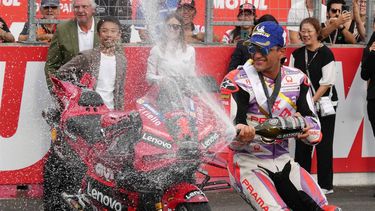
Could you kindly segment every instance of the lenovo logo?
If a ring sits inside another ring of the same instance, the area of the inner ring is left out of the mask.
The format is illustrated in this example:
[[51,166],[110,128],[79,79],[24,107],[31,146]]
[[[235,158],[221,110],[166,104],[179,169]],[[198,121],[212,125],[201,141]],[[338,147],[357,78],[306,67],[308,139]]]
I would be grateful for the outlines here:
[[98,190],[94,187],[92,187],[90,182],[88,182],[87,187],[87,193],[88,195],[102,204],[112,209],[117,211],[121,211],[123,206],[122,204],[115,199],[110,196],[106,195],[102,192]]
[[148,142],[153,144],[154,145],[159,146],[166,149],[172,149],[172,145],[164,140],[161,139],[157,137],[151,135],[147,133],[144,133],[142,137],[142,139]]
[[205,196],[205,194],[200,190],[195,190],[193,191],[192,191],[188,193],[185,195],[185,199],[189,200],[194,197],[197,196]]
[[218,133],[214,133],[212,134],[206,139],[202,142],[202,146],[205,148],[206,148],[210,147],[213,143],[217,141],[219,137],[219,134]]

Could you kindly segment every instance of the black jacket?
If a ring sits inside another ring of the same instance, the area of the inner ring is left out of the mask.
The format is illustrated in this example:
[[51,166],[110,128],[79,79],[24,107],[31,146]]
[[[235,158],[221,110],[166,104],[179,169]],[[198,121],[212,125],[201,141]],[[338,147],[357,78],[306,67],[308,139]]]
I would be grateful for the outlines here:
[[367,45],[363,52],[361,70],[361,78],[366,81],[370,80],[367,90],[367,100],[375,100],[375,51],[369,51],[369,48],[371,45],[375,40],[375,31],[371,36],[370,40]]
[[246,62],[250,57],[247,46],[244,46],[243,44],[244,40],[243,42],[242,40],[238,42],[236,47],[231,57],[231,62],[230,60],[229,66],[227,70],[228,72],[235,69],[240,65],[244,65]]

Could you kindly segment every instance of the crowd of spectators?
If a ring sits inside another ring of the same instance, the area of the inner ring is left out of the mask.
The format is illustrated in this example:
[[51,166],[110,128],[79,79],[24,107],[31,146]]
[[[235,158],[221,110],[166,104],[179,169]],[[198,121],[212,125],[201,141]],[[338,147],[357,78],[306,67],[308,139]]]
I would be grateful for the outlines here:
[[[123,96],[123,83],[118,83],[125,78],[125,72],[118,70],[126,70],[126,60],[120,43],[130,43],[131,25],[121,24],[118,20],[128,20],[132,16],[130,1],[126,0],[95,1],[91,0],[74,0],[73,5],[74,18],[68,21],[57,24],[38,24],[36,28],[36,40],[50,44],[45,69],[48,87],[51,88],[49,76],[75,72],[80,78],[84,72],[91,72],[99,81],[96,89],[102,96],[107,105],[113,109],[121,109]],[[366,39],[366,25],[366,0],[352,0],[352,8],[347,8],[345,0],[328,0],[326,6],[322,4],[320,18],[321,22],[313,18],[314,8],[313,0],[306,0],[298,2],[291,7],[288,14],[288,22],[295,23],[300,23],[300,26],[287,26],[289,44],[304,45],[292,52],[289,65],[298,68],[307,74],[312,83],[313,101],[318,102],[322,96],[329,96],[332,102],[337,101],[337,94],[334,86],[335,80],[334,64],[335,60],[333,53],[326,45],[331,44],[347,44],[364,43]],[[149,83],[159,80],[161,71],[178,74],[172,67],[179,67],[178,71],[195,72],[195,50],[189,43],[204,43],[205,31],[204,27],[193,23],[197,13],[195,0],[160,0],[156,2],[158,12],[152,18],[155,22],[153,28],[147,25],[137,24],[133,27],[137,30],[142,42],[150,42],[161,41],[151,49],[147,70],[147,79]],[[257,19],[256,7],[248,2],[239,6],[237,21],[250,21],[250,25],[236,26],[230,30],[226,31],[221,40],[214,34],[214,41],[236,45],[227,69],[228,72],[244,65],[251,57],[245,42],[251,35],[256,24],[266,21],[279,22],[271,15],[267,14]],[[335,115],[327,116],[318,115],[322,126],[323,139],[316,149],[318,157],[318,183],[328,193],[333,193],[332,145],[335,120]],[[370,41],[365,49],[362,64],[362,78],[369,81],[368,92],[368,111],[371,123],[374,128],[374,73],[370,71],[374,68],[373,60],[375,47],[373,34]],[[309,172],[311,168],[311,159],[312,147],[299,142],[296,148],[296,161]],[[42,19],[59,19],[59,0],[41,0],[41,10]],[[0,43],[16,42],[4,20],[0,16]],[[141,3],[137,8],[135,17],[139,20],[149,20]],[[29,24],[26,23],[17,41],[25,41],[29,39]],[[286,58],[281,58],[280,63],[284,64]]]
[[[135,24],[134,28],[138,33],[139,38],[141,42],[149,43],[153,43],[159,40],[161,31],[160,27],[167,16],[172,13],[176,13],[182,17],[184,22],[183,27],[185,39],[188,43],[199,43],[204,42],[205,34],[205,27],[194,22],[197,12],[196,4],[195,0],[161,0],[145,3],[139,1],[133,12],[131,0],[91,0],[96,5],[92,15],[98,18],[109,16],[113,16],[120,20],[121,24],[121,38],[122,43],[130,43],[132,34],[132,26],[121,22],[132,20],[145,21],[149,24]],[[346,6],[347,1],[343,0],[331,0],[321,4],[319,19],[322,25],[322,35],[324,43],[335,44],[364,44],[366,40],[366,10],[367,0],[351,0],[351,7]],[[250,3],[245,3],[239,6],[239,11],[236,17],[238,21],[248,21],[250,25],[237,25],[232,29],[227,30],[221,35],[213,35],[213,41],[218,43],[229,44],[236,44],[241,40],[249,36],[256,22],[256,7]],[[317,7],[314,7],[314,0],[300,0],[294,2],[289,9],[286,22],[296,24],[295,26],[287,25],[288,39],[288,44],[302,44],[299,33],[298,24],[304,19],[308,17],[316,17]],[[60,11],[60,0],[42,0],[40,6],[41,19],[59,19]],[[56,30],[56,24],[36,24],[36,41],[50,43]],[[0,42],[15,42],[15,39],[4,20],[0,18]],[[27,22],[19,36],[17,41],[21,42],[29,40],[29,23]]]

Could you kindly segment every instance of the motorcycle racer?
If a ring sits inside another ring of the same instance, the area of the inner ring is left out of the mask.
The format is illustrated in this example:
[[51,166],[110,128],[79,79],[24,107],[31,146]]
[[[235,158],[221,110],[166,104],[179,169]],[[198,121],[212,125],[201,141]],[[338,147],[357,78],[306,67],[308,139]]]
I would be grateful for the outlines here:
[[230,152],[228,164],[228,170],[231,183],[234,188],[255,210],[341,210],[337,207],[329,206],[326,198],[313,178],[290,157],[288,147],[288,140],[276,140],[271,144],[264,143],[261,138],[255,134],[254,126],[269,118],[275,117],[302,116],[307,126],[299,136],[297,141],[302,141],[307,144],[314,145],[321,141],[320,123],[316,115],[309,87],[310,85],[307,76],[297,69],[280,65],[280,60],[285,57],[285,32],[276,22],[268,21],[259,24],[255,27],[252,35],[247,42],[251,56],[254,64],[247,63],[243,66],[227,74],[221,85],[221,98],[223,104],[229,112],[239,133],[236,139],[230,146]]

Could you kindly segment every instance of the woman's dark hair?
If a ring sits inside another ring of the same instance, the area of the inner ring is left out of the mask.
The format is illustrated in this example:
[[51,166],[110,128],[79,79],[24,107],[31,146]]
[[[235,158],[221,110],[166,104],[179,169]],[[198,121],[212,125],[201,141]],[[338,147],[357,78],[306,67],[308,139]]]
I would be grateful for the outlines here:
[[278,24],[279,24],[275,17],[270,14],[264,14],[264,15],[260,17],[260,18],[256,20],[255,25],[256,25],[262,22],[269,21],[273,21],[277,23]]
[[99,31],[104,23],[107,22],[111,22],[115,24],[120,28],[118,29],[121,29],[121,25],[118,19],[112,16],[107,16],[102,18],[98,21],[97,26],[97,31],[99,34]]
[[318,40],[321,41],[322,39],[321,30],[321,26],[319,22],[316,18],[312,17],[308,17],[308,18],[303,19],[300,24],[299,29],[301,31],[303,24],[311,24],[314,28],[316,31],[318,35]]
[[182,27],[183,22],[183,18],[176,13],[172,13],[165,18],[164,23],[164,29],[162,30],[161,43],[161,48],[164,53],[168,40],[166,39],[168,31],[167,30],[167,23],[170,19],[175,18],[181,25],[181,27],[178,40],[178,44],[180,44],[182,48],[183,51],[185,51],[187,46],[186,45],[184,31]]
[[233,40],[238,36],[240,36],[241,32],[241,26],[235,26],[235,28],[230,32],[230,36],[231,34],[233,36]]

